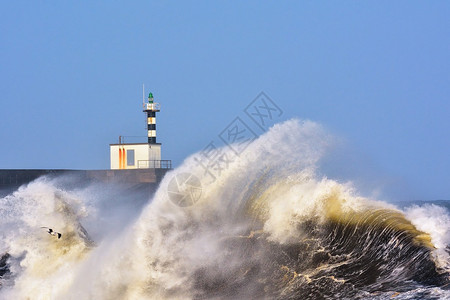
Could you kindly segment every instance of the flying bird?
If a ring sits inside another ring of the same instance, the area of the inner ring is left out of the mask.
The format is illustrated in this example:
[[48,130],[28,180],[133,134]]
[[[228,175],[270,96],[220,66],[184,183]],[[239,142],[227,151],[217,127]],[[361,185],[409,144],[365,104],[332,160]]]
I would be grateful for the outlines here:
[[40,228],[45,228],[47,229],[47,233],[51,234],[49,235],[57,236],[59,240],[61,238],[62,234],[58,232],[55,232],[52,228],[46,227],[42,227]]

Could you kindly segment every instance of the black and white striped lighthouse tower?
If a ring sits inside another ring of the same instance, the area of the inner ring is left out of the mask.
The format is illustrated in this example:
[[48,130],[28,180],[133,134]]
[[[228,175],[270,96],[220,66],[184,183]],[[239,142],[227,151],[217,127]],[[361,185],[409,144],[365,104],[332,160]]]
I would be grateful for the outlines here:
[[149,93],[148,99],[148,103],[144,103],[144,108],[143,113],[144,111],[147,115],[147,122],[148,140],[148,144],[157,144],[156,139],[156,112],[160,112],[160,104],[154,102],[153,95],[152,93]]

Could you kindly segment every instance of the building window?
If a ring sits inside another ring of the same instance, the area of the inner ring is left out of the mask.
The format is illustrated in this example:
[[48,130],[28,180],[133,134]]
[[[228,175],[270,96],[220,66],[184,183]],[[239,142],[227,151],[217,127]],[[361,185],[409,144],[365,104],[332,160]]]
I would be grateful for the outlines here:
[[131,150],[127,150],[127,166],[134,166],[135,156],[135,150],[133,149]]

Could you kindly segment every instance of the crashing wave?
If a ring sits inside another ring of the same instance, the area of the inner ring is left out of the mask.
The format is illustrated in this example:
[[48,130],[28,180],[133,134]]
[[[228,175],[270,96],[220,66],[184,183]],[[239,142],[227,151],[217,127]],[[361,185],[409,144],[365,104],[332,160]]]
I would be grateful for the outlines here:
[[[194,155],[186,160],[180,167],[167,174],[151,201],[143,206],[129,201],[130,195],[121,196],[98,187],[66,190],[53,181],[39,180],[0,200],[1,232],[19,229],[17,234],[3,236],[0,242],[0,253],[8,253],[0,262],[0,281],[6,285],[0,289],[0,296],[20,299],[32,294],[38,299],[250,299],[386,298],[415,295],[421,297],[448,296],[449,272],[446,252],[448,228],[441,232],[420,228],[400,210],[389,204],[370,200],[357,195],[350,183],[341,183],[318,175],[317,166],[333,139],[316,123],[291,120],[273,127],[237,156],[230,149],[222,148],[235,159],[212,182]],[[182,207],[171,201],[167,190],[173,177],[181,173],[194,175],[201,183],[201,196],[192,206]],[[67,235],[67,240],[47,239],[34,231],[44,220]],[[415,220],[429,212],[415,210]],[[447,212],[439,218],[449,217]]]

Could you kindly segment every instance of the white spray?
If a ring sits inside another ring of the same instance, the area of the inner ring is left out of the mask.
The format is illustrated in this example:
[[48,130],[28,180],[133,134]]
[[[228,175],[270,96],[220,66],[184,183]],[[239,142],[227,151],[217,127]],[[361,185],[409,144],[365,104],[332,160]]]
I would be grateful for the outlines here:
[[[274,242],[283,244],[299,237],[298,220],[314,215],[320,218],[327,214],[331,204],[341,211],[357,211],[372,207],[394,208],[392,206],[371,201],[355,195],[350,183],[342,184],[326,178],[318,178],[316,171],[319,161],[332,142],[332,138],[316,123],[292,120],[275,126],[255,141],[229,164],[213,182],[207,179],[204,170],[191,155],[180,167],[165,176],[153,198],[144,208],[114,198],[114,190],[108,193],[96,186],[76,190],[66,191],[58,188],[56,182],[39,180],[2,199],[0,203],[1,230],[0,253],[8,252],[12,257],[11,278],[4,280],[0,293],[0,298],[25,299],[33,295],[33,299],[188,299],[195,297],[195,272],[202,269],[214,269],[216,273],[226,273],[242,264],[242,258],[231,256],[220,247],[224,239],[247,234],[256,220],[262,224],[261,230]],[[181,173],[191,173],[202,182],[202,197],[192,206],[183,208],[173,204],[167,192],[168,186],[173,177]],[[418,227],[432,233],[433,241],[438,248],[445,247],[447,232],[439,232],[440,224],[435,224],[433,228]],[[64,238],[59,241],[41,230],[39,226],[48,226],[63,233]],[[408,212],[412,219],[424,214],[416,209]],[[108,201],[112,201],[119,209],[106,209]],[[448,220],[448,215],[441,212],[441,220]],[[81,228],[85,228],[90,237],[86,236]],[[230,149],[222,149],[232,155]]]

